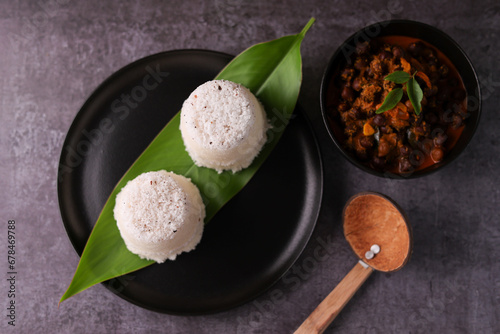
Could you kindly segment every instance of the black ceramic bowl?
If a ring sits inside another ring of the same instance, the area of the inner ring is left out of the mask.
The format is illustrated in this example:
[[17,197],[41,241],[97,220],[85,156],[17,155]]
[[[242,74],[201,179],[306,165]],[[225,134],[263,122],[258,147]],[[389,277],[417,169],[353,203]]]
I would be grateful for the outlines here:
[[[413,178],[423,176],[436,171],[449,164],[464,150],[473,136],[480,118],[481,108],[481,96],[478,78],[471,62],[459,45],[446,34],[434,27],[419,22],[404,20],[392,20],[373,24],[362,29],[351,36],[339,47],[330,60],[322,79],[320,97],[321,109],[324,123],[331,138],[344,157],[356,166],[367,172],[381,177],[398,178]],[[454,65],[462,79],[467,95],[467,116],[464,130],[456,143],[446,154],[442,161],[422,169],[417,169],[404,175],[376,170],[358,160],[356,156],[346,149],[343,144],[343,130],[340,124],[340,119],[330,112],[328,102],[329,88],[341,68],[345,66],[356,49],[356,45],[361,42],[367,41],[386,36],[404,36],[422,40],[446,56]]]

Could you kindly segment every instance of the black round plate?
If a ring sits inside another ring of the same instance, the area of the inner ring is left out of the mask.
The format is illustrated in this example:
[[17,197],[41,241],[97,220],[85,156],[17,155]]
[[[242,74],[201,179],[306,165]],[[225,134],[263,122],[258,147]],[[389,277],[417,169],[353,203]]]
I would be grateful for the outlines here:
[[[121,297],[139,306],[159,312],[182,314],[198,314],[222,311],[251,300],[275,283],[291,266],[305,247],[314,228],[320,208],[322,193],[322,165],[316,140],[308,122],[300,110],[296,110],[290,123],[274,151],[246,187],[221,209],[206,227],[201,242],[194,251],[182,254],[174,261],[154,265],[104,283],[108,288]],[[58,179],[58,194],[62,219],[73,246],[80,255],[102,208],[117,182],[162,128],[181,108],[182,103],[197,86],[213,78],[233,57],[229,55],[206,50],[177,50],[149,56],[122,68],[101,84],[86,102],[76,117],[67,135],[61,154]]]

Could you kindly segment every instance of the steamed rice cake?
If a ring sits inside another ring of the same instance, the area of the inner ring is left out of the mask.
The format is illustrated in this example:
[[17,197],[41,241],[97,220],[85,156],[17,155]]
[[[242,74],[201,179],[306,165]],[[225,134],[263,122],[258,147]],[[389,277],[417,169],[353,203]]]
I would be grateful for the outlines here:
[[266,132],[269,127],[264,108],[254,95],[245,86],[226,80],[214,80],[205,83],[196,88],[184,102],[181,113],[180,128],[185,147],[187,151],[197,166],[212,168],[220,172],[227,170],[237,172],[249,166],[260,151],[267,140]]
[[186,177],[162,170],[144,173],[127,183],[117,195],[114,210],[114,216],[121,235],[128,249],[142,258],[162,263],[167,259],[174,260],[180,253],[192,251],[200,241],[204,227],[205,207],[197,187]]

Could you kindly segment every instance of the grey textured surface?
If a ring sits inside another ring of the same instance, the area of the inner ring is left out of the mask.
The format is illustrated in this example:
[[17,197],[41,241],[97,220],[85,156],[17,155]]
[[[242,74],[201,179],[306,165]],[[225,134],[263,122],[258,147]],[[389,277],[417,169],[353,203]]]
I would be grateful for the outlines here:
[[[500,333],[500,253],[498,168],[500,160],[499,136],[500,118],[498,111],[500,87],[499,54],[500,7],[497,1],[394,1],[264,1],[260,0],[174,1],[83,1],[67,0],[7,1],[0,2],[0,85],[1,89],[0,178],[0,211],[1,215],[0,260],[0,332],[39,333],[291,333],[354,265],[355,258],[343,237],[340,222],[341,208],[351,195],[364,190],[380,191],[394,198],[409,214],[414,230],[414,255],[403,271],[391,274],[376,273],[369,279],[327,331],[334,333]],[[188,48],[210,49],[235,54],[255,43],[298,32],[312,15],[317,19],[302,45],[304,78],[300,100],[312,122],[324,157],[325,176],[323,205],[315,232],[303,254],[285,278],[255,300],[232,310],[207,316],[173,316],[148,311],[125,301],[98,285],[66,301],[58,308],[57,303],[70,281],[79,259],[64,230],[59,213],[56,190],[58,160],[66,133],[78,110],[96,86],[116,70],[141,57],[165,50]],[[446,169],[425,178],[406,181],[392,181],[372,176],[353,168],[332,146],[321,121],[319,103],[319,85],[324,66],[339,44],[352,33],[367,24],[386,18],[408,18],[431,24],[451,35],[469,55],[484,84],[484,104],[482,121],[473,140],[462,156]],[[16,327],[7,326],[7,219],[16,219],[17,244]]]

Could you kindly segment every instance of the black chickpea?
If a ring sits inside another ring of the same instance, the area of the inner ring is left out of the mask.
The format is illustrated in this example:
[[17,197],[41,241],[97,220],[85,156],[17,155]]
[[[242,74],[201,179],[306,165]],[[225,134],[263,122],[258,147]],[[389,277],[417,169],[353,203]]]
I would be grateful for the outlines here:
[[352,88],[347,86],[344,86],[341,96],[344,100],[349,101],[353,101],[354,97],[354,92]]
[[404,54],[404,52],[402,48],[398,46],[394,46],[392,52],[394,57],[397,58],[401,58]]
[[384,118],[386,117],[381,114],[377,114],[373,119],[374,124],[380,127],[384,125],[385,125],[386,119]]
[[434,147],[436,148],[433,148],[430,154],[431,157],[434,162],[439,162],[443,159],[444,155],[443,149],[439,147]]

